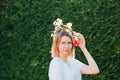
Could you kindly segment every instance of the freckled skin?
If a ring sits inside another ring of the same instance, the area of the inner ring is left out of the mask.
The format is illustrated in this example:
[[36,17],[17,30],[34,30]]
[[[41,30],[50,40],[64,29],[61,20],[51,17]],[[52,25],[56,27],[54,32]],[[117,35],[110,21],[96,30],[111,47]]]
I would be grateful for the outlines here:
[[59,48],[58,46],[60,54],[65,55],[67,55],[71,52],[72,48],[72,43],[71,39],[67,36],[63,36],[61,39],[60,43],[59,44]]

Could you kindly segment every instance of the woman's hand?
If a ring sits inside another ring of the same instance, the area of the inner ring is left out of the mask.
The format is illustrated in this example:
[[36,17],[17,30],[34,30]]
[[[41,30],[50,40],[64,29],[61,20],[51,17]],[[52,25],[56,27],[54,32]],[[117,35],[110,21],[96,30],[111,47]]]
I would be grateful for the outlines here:
[[85,39],[83,35],[79,33],[76,33],[76,37],[78,38],[80,43],[79,46],[81,48],[85,48],[86,47],[85,44]]

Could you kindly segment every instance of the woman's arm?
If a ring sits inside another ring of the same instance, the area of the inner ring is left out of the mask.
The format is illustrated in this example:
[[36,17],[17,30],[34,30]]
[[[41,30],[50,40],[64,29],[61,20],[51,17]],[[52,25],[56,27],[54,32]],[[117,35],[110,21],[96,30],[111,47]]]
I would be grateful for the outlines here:
[[80,40],[80,45],[79,46],[84,54],[88,62],[88,65],[84,65],[81,69],[81,73],[84,74],[95,74],[99,73],[99,69],[95,61],[86,48],[85,44],[85,40],[83,36],[81,35],[83,34],[78,34],[78,36],[77,36]]
[[83,66],[81,69],[81,73],[84,74],[95,74],[99,73],[99,71],[98,67],[96,63],[88,51],[85,47],[82,47],[81,49],[83,52],[88,62],[88,65]]

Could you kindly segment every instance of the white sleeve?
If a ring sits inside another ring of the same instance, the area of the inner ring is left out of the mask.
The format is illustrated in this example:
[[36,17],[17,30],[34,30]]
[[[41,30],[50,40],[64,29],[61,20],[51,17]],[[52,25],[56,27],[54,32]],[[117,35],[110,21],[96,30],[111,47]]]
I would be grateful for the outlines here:
[[64,80],[64,73],[63,70],[64,72],[63,66],[60,62],[56,60],[52,60],[50,63],[49,70],[49,80]]
[[81,71],[81,69],[85,64],[76,59],[75,59],[80,69]]

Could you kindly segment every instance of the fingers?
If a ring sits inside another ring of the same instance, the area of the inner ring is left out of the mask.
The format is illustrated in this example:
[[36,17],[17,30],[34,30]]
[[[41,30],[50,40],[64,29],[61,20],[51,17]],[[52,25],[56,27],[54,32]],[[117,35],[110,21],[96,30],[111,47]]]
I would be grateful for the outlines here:
[[77,36],[79,40],[84,40],[84,38],[82,34],[78,33],[76,33],[76,38]]
[[76,33],[76,36],[79,40],[79,44],[80,42],[79,47],[82,48],[80,47],[85,47],[85,40],[83,35],[79,33]]

